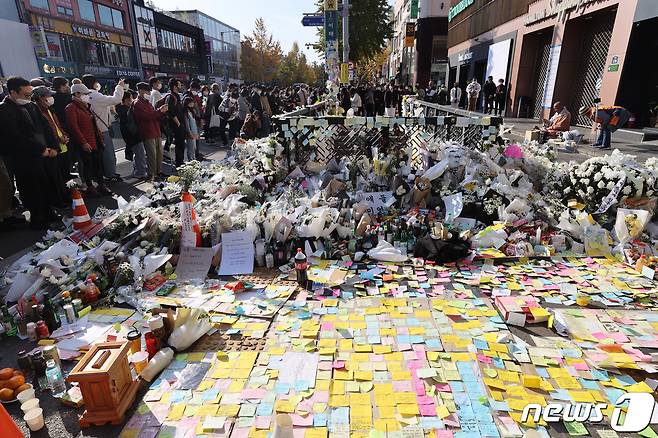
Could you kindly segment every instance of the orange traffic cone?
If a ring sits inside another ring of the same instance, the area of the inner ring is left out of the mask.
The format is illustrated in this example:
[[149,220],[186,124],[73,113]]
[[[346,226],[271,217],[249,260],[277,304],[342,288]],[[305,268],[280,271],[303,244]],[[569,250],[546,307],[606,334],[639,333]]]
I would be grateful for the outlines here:
[[0,429],[3,430],[2,436],[8,438],[24,438],[24,435],[19,428],[12,418],[8,413],[4,407],[0,404]]
[[82,230],[87,228],[92,225],[92,222],[85,204],[83,199],[78,189],[73,189],[72,192],[73,220],[73,227],[78,230]]

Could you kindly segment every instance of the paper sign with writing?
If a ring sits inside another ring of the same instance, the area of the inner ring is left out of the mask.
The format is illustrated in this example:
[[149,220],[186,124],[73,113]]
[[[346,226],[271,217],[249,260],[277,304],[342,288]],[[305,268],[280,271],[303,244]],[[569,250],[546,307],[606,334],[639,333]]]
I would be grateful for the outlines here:
[[391,191],[386,192],[370,192],[364,193],[363,197],[363,201],[367,203],[368,207],[367,211],[370,215],[374,215],[385,214],[390,206],[396,201]]
[[215,250],[214,248],[199,248],[192,246],[182,246],[180,255],[175,272],[177,276],[177,280],[185,281],[186,280],[196,279],[205,280],[207,276]]
[[226,275],[249,274],[253,273],[254,255],[254,246],[252,237],[247,231],[240,231],[236,232],[222,233],[222,257],[218,273],[220,275]]

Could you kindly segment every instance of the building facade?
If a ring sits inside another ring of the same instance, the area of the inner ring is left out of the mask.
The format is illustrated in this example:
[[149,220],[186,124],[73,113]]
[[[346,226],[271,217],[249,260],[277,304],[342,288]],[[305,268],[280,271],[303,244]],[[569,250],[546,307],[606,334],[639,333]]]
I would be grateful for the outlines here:
[[133,42],[131,21],[128,0],[19,0],[19,11],[22,21],[29,24],[32,43],[40,72],[44,77],[64,76],[68,78],[79,77],[85,74],[95,74],[101,83],[111,83],[120,78],[137,80],[140,76]]
[[545,118],[549,116],[552,104],[559,100],[572,112],[573,123],[587,125],[589,121],[578,115],[578,108],[584,105],[593,105],[598,98],[602,105],[623,105],[634,113],[638,124],[644,126],[655,123],[655,108],[658,103],[658,75],[655,57],[648,55],[658,49],[658,41],[655,37],[655,27],[658,23],[658,1],[648,0],[452,0],[449,15],[448,51],[450,62],[450,78],[459,82],[463,86],[474,77],[481,83],[487,76],[494,76],[494,80],[505,79],[509,92],[506,114],[510,116]]
[[0,41],[11,41],[11,44],[0,44],[0,77],[7,77],[17,75],[30,79],[40,75],[33,50],[30,30],[28,25],[20,22],[18,10],[16,3],[12,0],[4,3],[2,8],[0,8]]
[[208,80],[212,82],[231,83],[240,83],[240,31],[198,10],[190,10],[186,11],[171,11],[172,16],[203,30],[205,37],[206,60]]
[[431,81],[438,83],[446,83],[448,68],[447,43],[448,24],[447,19],[449,6],[448,1],[434,0],[395,0],[392,17],[394,34],[389,44],[390,54],[387,62],[389,79],[394,79],[403,84],[411,85],[417,83],[425,86]]
[[143,0],[136,0],[133,6],[138,47],[141,61],[143,75],[145,79],[155,76],[160,77],[176,77],[185,81],[193,79],[207,80],[207,70],[203,30],[197,27],[173,17],[170,13],[158,11],[145,6]]

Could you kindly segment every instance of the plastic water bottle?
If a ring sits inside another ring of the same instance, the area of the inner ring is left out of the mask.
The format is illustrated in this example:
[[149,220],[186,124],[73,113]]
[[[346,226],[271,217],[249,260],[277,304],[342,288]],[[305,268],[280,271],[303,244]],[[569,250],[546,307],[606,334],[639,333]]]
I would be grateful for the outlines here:
[[48,360],[47,364],[46,375],[53,397],[59,398],[65,395],[67,390],[66,385],[62,373],[60,369],[57,365],[54,360]]

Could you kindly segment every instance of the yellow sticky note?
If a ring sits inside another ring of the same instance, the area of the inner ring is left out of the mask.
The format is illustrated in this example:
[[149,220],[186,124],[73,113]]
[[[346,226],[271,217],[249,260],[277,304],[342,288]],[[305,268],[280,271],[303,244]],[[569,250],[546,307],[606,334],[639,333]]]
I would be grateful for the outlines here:
[[274,408],[276,412],[292,413],[295,411],[296,405],[293,405],[290,400],[277,400],[275,403]]
[[204,404],[199,407],[198,412],[197,412],[199,416],[215,416],[217,412],[219,407],[218,405],[208,404]]
[[184,413],[186,408],[186,404],[182,403],[173,405],[172,406],[167,416],[167,420],[174,421],[180,420],[182,417]]
[[450,413],[446,405],[445,405],[442,404],[437,406],[437,414],[440,419],[443,419],[450,415]]
[[522,376],[523,386],[530,388],[540,388],[542,379],[538,376],[526,375]]
[[420,414],[419,409],[417,404],[398,404],[397,407],[400,414],[400,415],[407,416],[413,416],[418,415]]

